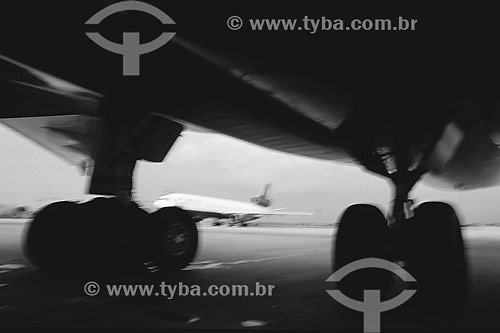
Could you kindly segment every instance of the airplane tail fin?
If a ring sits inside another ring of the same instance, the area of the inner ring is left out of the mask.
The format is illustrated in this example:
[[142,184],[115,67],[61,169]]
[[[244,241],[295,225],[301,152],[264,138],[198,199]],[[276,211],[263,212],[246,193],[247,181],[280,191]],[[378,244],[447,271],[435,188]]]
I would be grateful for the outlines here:
[[264,207],[268,207],[272,204],[272,200],[269,197],[271,183],[262,186],[262,187],[259,191],[256,196],[250,198],[250,202]]

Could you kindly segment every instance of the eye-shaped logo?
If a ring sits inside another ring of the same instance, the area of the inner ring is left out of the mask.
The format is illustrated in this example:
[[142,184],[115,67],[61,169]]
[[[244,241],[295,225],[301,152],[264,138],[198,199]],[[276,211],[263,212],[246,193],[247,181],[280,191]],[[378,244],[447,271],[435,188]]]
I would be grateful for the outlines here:
[[[337,301],[348,308],[358,311],[363,312],[364,316],[364,332],[380,332],[380,313],[396,308],[410,299],[416,292],[416,290],[407,289],[402,291],[399,295],[389,300],[381,301],[380,290],[364,290],[364,298],[362,302],[348,297],[339,290],[327,290],[327,293]],[[349,263],[338,270],[327,279],[326,282],[337,282],[341,280],[347,275],[358,270],[368,268],[375,268],[387,270],[392,272],[398,276],[405,282],[416,282],[415,278],[399,266],[389,261],[377,258],[366,258]]]
[[[174,32],[164,32],[157,38],[144,44],[140,44],[140,32],[123,32],[123,44],[116,43],[104,38],[101,34],[94,32],[87,32],[86,34],[90,39],[103,48],[114,53],[123,55],[123,75],[128,76],[136,76],[140,75],[140,55],[151,52],[161,47],[173,38],[175,34]],[[152,5],[138,1],[123,1],[111,5],[103,9],[91,17],[85,24],[90,24],[95,25],[101,22],[107,17],[113,14],[124,11],[138,11],[147,13],[155,17],[163,24],[175,24],[175,22],[165,13]]]

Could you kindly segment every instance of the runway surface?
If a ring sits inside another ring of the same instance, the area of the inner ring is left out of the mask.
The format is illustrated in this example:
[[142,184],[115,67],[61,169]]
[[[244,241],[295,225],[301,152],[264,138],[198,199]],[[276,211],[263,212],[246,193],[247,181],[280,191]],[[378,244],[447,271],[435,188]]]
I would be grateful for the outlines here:
[[[37,328],[41,327],[62,328],[223,328],[244,329],[248,327],[260,327],[266,329],[323,329],[331,331],[355,330],[361,332],[363,328],[363,314],[345,309],[325,292],[333,286],[325,281],[331,274],[331,243],[333,228],[292,228],[250,227],[244,228],[200,227],[200,248],[194,263],[182,271],[168,274],[153,269],[151,273],[105,280],[100,278],[70,279],[37,270],[30,266],[22,254],[21,241],[24,222],[17,220],[0,220],[0,327]],[[455,328],[470,331],[482,329],[500,329],[499,311],[500,307],[500,227],[472,227],[463,229],[471,271],[472,282],[469,302],[463,312],[449,317],[433,317],[398,309],[383,313],[381,317],[381,331]],[[181,283],[193,291],[192,295],[109,296],[106,284],[154,285],[156,292],[161,282],[175,287]],[[212,284],[216,286],[247,285],[250,291],[255,290],[256,282],[263,286],[273,285],[271,296],[196,296],[197,285],[205,293]],[[86,296],[83,287],[89,281],[98,282],[101,289],[97,296]]]

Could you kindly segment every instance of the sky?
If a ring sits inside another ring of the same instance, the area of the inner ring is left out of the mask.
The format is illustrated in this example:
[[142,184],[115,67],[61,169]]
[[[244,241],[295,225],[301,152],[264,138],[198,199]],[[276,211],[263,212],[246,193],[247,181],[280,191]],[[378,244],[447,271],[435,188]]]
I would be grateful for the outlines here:
[[[335,222],[346,207],[355,203],[373,203],[386,210],[392,198],[389,184],[386,180],[365,171],[360,167],[296,156],[270,150],[219,134],[195,132],[184,132],[162,163],[139,162],[134,175],[135,185],[134,197],[144,208],[152,208],[151,204],[158,196],[171,192],[181,192],[247,201],[266,183],[273,183],[271,194],[274,208],[286,207],[295,211],[311,211],[320,208],[320,212],[312,217],[285,217],[295,222],[300,221],[313,224],[326,224]],[[57,200],[90,198],[85,193],[88,178],[81,175],[79,169],[8,128],[0,124],[0,205],[26,205],[35,208]],[[454,205],[462,219],[462,223],[494,223],[500,220],[500,207],[497,202],[500,197],[500,187],[470,191],[439,191],[420,182],[410,195],[418,202],[434,200],[447,201]]]

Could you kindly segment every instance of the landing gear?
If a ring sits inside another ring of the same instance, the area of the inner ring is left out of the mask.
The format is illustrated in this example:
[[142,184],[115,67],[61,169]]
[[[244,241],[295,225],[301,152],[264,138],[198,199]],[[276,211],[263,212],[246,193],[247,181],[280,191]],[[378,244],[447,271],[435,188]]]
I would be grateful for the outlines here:
[[153,239],[152,256],[153,262],[161,268],[169,271],[181,269],[188,265],[194,259],[198,245],[198,233],[195,223],[190,215],[186,212],[176,207],[167,207],[159,210],[152,214],[153,224]]
[[24,248],[25,255],[33,265],[45,269],[79,272],[95,272],[110,273],[138,268],[145,262],[154,262],[161,268],[167,270],[179,269],[189,264],[195,255],[198,243],[198,237],[196,225],[189,214],[177,208],[168,208],[149,214],[134,203],[112,198],[98,198],[91,201],[79,204],[74,202],[56,202],[42,209],[36,214],[25,233]]
[[197,235],[195,223],[190,216],[180,210],[164,210],[151,214],[141,209],[132,199],[134,172],[137,161],[142,160],[159,163],[163,160],[183,129],[183,125],[165,118],[151,114],[143,107],[142,98],[136,96],[134,83],[125,83],[110,90],[106,97],[99,101],[96,120],[97,124],[92,132],[84,134],[93,139],[89,147],[93,148],[89,158],[93,161],[86,170],[86,174],[92,174],[88,188],[88,194],[111,196],[107,198],[101,197],[85,203],[62,202],[51,204],[38,212],[26,231],[25,246],[25,254],[35,266],[81,273],[86,271],[115,273],[123,268],[136,266],[144,267],[143,263],[155,261],[161,266],[171,269],[181,268],[188,264],[195,254],[197,245]]
[[227,226],[230,227],[235,226],[238,220],[239,220],[237,216],[236,215],[232,215],[228,217]]
[[[387,175],[394,185],[394,197],[393,206],[387,222],[382,214],[376,207],[369,205],[353,205],[346,210],[340,220],[333,254],[335,271],[347,264],[360,259],[374,257],[400,263],[417,281],[417,293],[411,303],[421,305],[424,309],[441,310],[452,310],[460,308],[464,303],[467,290],[467,271],[464,247],[459,220],[454,210],[450,205],[439,202],[426,202],[415,208],[412,201],[408,199],[409,192],[426,171],[425,164],[421,164],[416,168],[409,171],[408,151],[401,151],[396,156],[397,166],[404,168]],[[371,275],[360,271],[338,286],[348,294],[350,291],[353,298],[362,299],[363,290],[374,289],[384,291],[391,279],[384,275]]]
[[[466,299],[467,287],[467,271],[464,247],[459,220],[453,208],[449,204],[438,202],[426,202],[414,209],[414,215],[402,223],[398,223],[389,228],[382,213],[376,207],[369,205],[353,205],[346,209],[339,222],[333,253],[333,267],[334,271],[353,261],[372,257],[405,263],[404,267],[417,281],[417,291],[414,304],[433,311],[453,311],[461,307]],[[362,299],[363,291],[368,289],[386,291],[391,288],[392,277],[375,270],[364,269],[347,275],[339,284],[339,289],[348,296],[357,299]]]
[[236,215],[232,215],[228,217],[228,219],[227,226],[231,227],[233,226],[242,227],[246,227],[247,225],[245,221],[244,217]]

